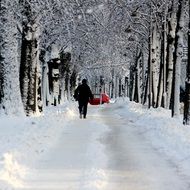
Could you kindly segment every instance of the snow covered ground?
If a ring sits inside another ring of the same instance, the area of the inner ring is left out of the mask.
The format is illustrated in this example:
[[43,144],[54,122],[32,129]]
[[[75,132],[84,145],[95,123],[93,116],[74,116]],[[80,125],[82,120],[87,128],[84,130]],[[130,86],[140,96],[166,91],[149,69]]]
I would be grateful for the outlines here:
[[20,190],[25,189],[36,190],[40,189],[53,190],[118,190],[182,190],[190,190],[190,127],[181,125],[183,119],[174,119],[170,117],[170,111],[161,108],[148,110],[141,105],[131,102],[126,99],[118,99],[115,103],[101,106],[89,106],[89,114],[86,120],[78,118],[77,103],[68,103],[59,107],[52,107],[45,111],[44,115],[30,118],[22,117],[0,117],[0,180],[0,190]]

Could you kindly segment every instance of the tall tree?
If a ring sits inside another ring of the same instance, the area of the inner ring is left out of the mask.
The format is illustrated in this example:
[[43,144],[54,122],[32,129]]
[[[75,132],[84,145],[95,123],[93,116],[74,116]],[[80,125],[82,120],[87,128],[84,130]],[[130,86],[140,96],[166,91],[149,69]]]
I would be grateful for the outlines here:
[[38,77],[39,51],[38,26],[37,19],[35,13],[32,9],[31,4],[26,1],[22,1],[24,18],[23,23],[22,40],[21,55],[20,76],[20,86],[23,104],[27,115],[30,115],[38,111],[37,97],[38,95]]
[[181,68],[181,64],[183,56],[183,38],[184,32],[183,34],[184,22],[184,13],[186,1],[184,0],[179,0],[178,5],[177,19],[176,34],[175,43],[174,62],[174,67],[173,86],[173,97],[172,112],[172,116],[177,117],[180,115],[180,82]]
[[189,13],[189,21],[188,36],[188,57],[187,70],[186,74],[185,89],[185,95],[184,108],[184,112],[183,123],[187,125],[189,125],[190,123],[190,0],[188,1]]
[[18,51],[18,41],[17,36],[18,38],[18,32],[16,23],[17,23],[15,12],[17,12],[18,2],[17,0],[10,1],[8,0],[1,0],[0,3],[0,107],[1,111],[2,111],[8,114],[14,113],[15,114],[19,113],[23,113],[23,108],[22,106],[19,85],[19,72]]
[[167,40],[168,44],[167,49],[167,72],[166,89],[166,95],[167,93],[166,102],[166,107],[167,109],[171,108],[171,100],[172,88],[173,74],[174,60],[175,42],[176,33],[177,19],[177,4],[179,4],[175,1],[177,0],[173,0],[169,9],[170,14],[169,12],[168,25],[168,33]]

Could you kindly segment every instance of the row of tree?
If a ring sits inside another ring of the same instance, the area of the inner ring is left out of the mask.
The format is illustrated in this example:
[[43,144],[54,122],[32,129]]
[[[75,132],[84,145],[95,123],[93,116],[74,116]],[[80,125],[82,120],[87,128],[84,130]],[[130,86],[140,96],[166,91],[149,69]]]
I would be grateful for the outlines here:
[[[136,0],[128,2],[124,1],[115,1],[109,2],[109,6],[104,9],[106,14],[101,20],[103,25],[110,31],[106,33],[109,39],[101,45],[104,49],[100,55],[103,56],[96,64],[88,67],[90,74],[94,71],[94,77],[103,75],[105,79],[105,85],[108,85],[107,91],[111,97],[115,97],[123,95],[128,95],[131,101],[135,101],[139,103],[146,104],[150,107],[156,108],[161,106],[167,109],[171,109],[171,113],[172,117],[178,117],[183,110],[184,112],[184,123],[189,125],[189,104],[190,96],[188,67],[189,69],[188,52],[189,10],[189,2],[184,0],[162,0],[158,2],[155,0],[140,1]],[[101,30],[103,35],[105,32]]]
[[[181,72],[181,66],[187,67],[187,60],[185,63],[184,52],[188,46],[188,36],[189,6],[186,0],[145,0],[135,0],[131,1],[117,0],[82,1],[78,0],[53,1],[49,0],[0,0],[0,103],[1,111],[8,113],[25,113],[30,115],[50,104],[56,105],[70,98],[79,79],[83,77],[88,78],[94,92],[106,91],[113,98],[120,96],[129,96],[130,100],[138,102],[155,108],[160,106],[172,110],[172,116],[178,116],[180,113],[180,87],[185,89],[186,68]],[[189,102],[187,91],[184,95],[186,101],[185,106],[184,122],[188,123],[189,112],[188,102]],[[186,85],[188,92],[188,81]]]
[[[101,87],[100,78],[103,75],[107,93],[112,97],[124,95],[128,95],[131,101],[135,101],[139,103],[146,104],[150,107],[156,108],[161,106],[167,109],[171,109],[171,113],[172,117],[179,117],[180,111],[184,110],[184,123],[188,124],[189,120],[189,102],[190,96],[188,88],[187,72],[188,62],[187,58],[189,21],[189,2],[185,0],[160,0],[159,2],[155,0],[147,0],[141,1],[137,0],[129,1],[115,0],[117,1],[107,1],[103,9],[105,13],[96,15],[98,22],[94,21],[94,25],[100,26],[99,31],[94,30],[93,35],[101,31],[99,47],[94,49],[98,52],[99,58],[89,64],[89,58],[83,57],[83,62],[87,62],[87,66],[82,70],[91,77],[93,75],[96,82],[92,82],[92,86],[96,87],[98,82]],[[96,58],[93,55],[93,60]],[[91,45],[93,45],[91,40]]]
[[67,44],[72,40],[71,33],[73,25],[69,25],[73,20],[74,9],[70,14],[67,9],[65,14],[64,9],[72,8],[72,6],[67,6],[67,2],[51,1],[46,2],[38,0],[34,1],[22,0],[1,0],[0,3],[0,71],[0,111],[7,114],[13,113],[30,115],[35,114],[46,105],[60,103],[61,100],[69,98],[68,92],[75,87],[76,71],[73,63],[71,65],[71,52],[64,51]]
[[[121,6],[121,11],[123,14],[128,13],[127,18],[128,21],[124,28],[121,27],[123,34],[127,39],[126,45],[126,52],[127,56],[130,60],[129,71],[129,92],[128,94],[131,101],[135,101],[143,104],[147,104],[149,108],[152,107],[156,108],[161,106],[167,109],[171,109],[172,116],[177,117],[180,115],[180,110],[184,109],[184,123],[189,124],[189,97],[190,97],[187,77],[189,77],[187,70],[188,65],[187,54],[188,45],[189,15],[188,11],[189,9],[189,2],[184,0],[162,0],[158,2],[153,0],[147,1],[133,1],[131,4],[123,1],[118,1]],[[186,103],[181,105],[180,100]],[[186,90],[185,87],[185,79],[186,81]]]
[[[171,110],[172,116],[179,117],[181,108],[180,99],[186,101],[185,107],[188,103],[187,99],[188,93],[186,92],[180,93],[180,89],[185,92],[185,87],[186,69],[182,70],[182,68],[187,66],[187,60],[184,54],[187,47],[188,22],[189,16],[188,11],[189,9],[187,1],[183,0],[163,0],[158,3],[151,1],[147,4],[147,8],[150,17],[147,24],[142,19],[142,14],[144,11],[145,6],[138,6],[132,14],[133,14],[131,25],[135,30],[135,24],[141,21],[148,29],[147,34],[148,34],[147,47],[148,51],[147,58],[147,63],[144,62],[143,56],[145,55],[144,46],[137,46],[138,50],[133,64],[131,70],[130,82],[132,87],[132,91],[130,99],[138,102],[145,103],[148,101],[148,107],[163,107]],[[184,123],[188,123],[187,114],[188,116],[187,109],[185,109],[184,118]],[[138,33],[138,40],[142,43],[142,35]],[[136,37],[136,31],[134,31],[135,35]]]

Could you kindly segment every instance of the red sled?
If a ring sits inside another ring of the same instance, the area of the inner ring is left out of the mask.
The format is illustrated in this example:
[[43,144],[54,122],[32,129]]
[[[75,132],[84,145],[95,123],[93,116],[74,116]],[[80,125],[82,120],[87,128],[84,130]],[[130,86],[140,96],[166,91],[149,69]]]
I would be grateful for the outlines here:
[[104,93],[103,94],[99,95],[101,94],[94,94],[94,96],[93,100],[91,100],[88,102],[92,105],[98,105],[106,103],[109,103],[110,101],[110,99],[108,95]]

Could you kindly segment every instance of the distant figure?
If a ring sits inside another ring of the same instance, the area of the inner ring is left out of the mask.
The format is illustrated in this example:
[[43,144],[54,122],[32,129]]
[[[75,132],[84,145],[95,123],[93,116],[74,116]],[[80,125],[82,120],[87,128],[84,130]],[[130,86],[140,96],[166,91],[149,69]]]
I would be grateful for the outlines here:
[[88,80],[84,79],[82,80],[82,84],[78,86],[76,90],[75,89],[74,97],[77,102],[78,100],[79,106],[79,111],[80,117],[81,119],[83,114],[83,118],[86,118],[87,112],[87,106],[90,98],[92,101],[93,97],[93,96],[89,86],[87,85],[87,81]]

